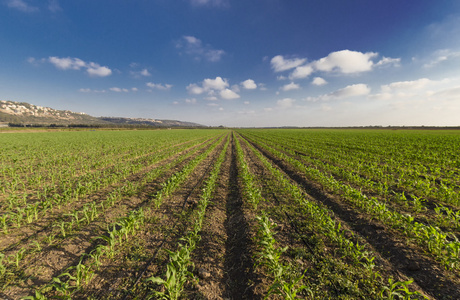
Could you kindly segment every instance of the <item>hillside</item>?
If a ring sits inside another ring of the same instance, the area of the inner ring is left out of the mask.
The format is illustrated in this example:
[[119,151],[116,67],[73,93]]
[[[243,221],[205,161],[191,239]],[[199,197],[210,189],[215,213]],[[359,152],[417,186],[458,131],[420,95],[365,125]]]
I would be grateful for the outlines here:
[[193,123],[174,120],[164,120],[141,118],[107,117],[94,117],[82,112],[73,112],[69,110],[57,110],[52,108],[39,106],[24,102],[20,102],[0,100],[0,123],[6,123],[13,124],[17,126],[48,126],[52,125],[67,126],[71,125],[98,126],[142,126],[165,127],[202,127],[203,125]]

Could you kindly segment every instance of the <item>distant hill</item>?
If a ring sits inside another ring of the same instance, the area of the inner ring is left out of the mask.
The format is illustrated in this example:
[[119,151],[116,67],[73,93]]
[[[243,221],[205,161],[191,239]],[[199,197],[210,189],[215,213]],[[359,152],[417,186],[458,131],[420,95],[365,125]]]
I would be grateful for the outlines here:
[[205,127],[196,123],[173,120],[164,120],[140,118],[108,117],[94,117],[81,112],[74,112],[67,110],[58,110],[47,107],[38,106],[24,102],[20,102],[0,100],[0,123],[7,123],[18,126],[59,126],[105,126],[109,127],[116,126],[134,127],[139,126],[144,127],[148,126],[157,127]]

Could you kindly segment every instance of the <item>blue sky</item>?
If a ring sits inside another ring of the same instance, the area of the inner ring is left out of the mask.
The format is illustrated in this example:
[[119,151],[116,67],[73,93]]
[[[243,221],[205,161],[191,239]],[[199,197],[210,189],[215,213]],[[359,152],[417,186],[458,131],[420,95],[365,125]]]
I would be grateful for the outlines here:
[[78,0],[0,0],[0,99],[27,102],[38,105],[87,113],[94,116],[117,116],[183,120],[209,125],[242,126],[303,126],[430,125],[445,126],[460,125],[460,1],[329,0],[262,0],[243,1],[223,0]]

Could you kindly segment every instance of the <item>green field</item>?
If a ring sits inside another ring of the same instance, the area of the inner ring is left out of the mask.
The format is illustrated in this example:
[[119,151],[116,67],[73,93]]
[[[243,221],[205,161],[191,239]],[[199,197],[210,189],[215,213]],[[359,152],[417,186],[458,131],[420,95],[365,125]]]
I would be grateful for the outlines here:
[[316,129],[206,129],[178,130],[20,132],[0,133],[0,298],[11,299],[202,299],[430,299],[460,299],[460,130]]

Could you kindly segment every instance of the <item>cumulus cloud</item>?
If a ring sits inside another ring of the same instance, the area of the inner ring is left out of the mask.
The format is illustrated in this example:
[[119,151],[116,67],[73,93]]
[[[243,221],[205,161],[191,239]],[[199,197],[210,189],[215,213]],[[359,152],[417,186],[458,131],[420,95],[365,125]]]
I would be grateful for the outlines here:
[[397,67],[401,65],[400,64],[401,59],[399,58],[392,58],[384,57],[374,65],[379,66],[392,65]]
[[90,63],[90,67],[87,68],[87,73],[91,76],[101,77],[105,77],[110,75],[112,74],[112,70],[107,67],[98,65],[99,64]]
[[289,77],[291,80],[298,79],[306,78],[307,77],[315,71],[311,65],[305,65],[303,66],[296,67]]
[[292,107],[294,103],[297,100],[290,98],[285,98],[277,101],[277,105],[279,108],[283,108],[283,109]]
[[169,90],[171,89],[173,85],[169,84],[158,84],[151,82],[149,82],[145,85],[153,89],[162,90]]
[[[272,68],[275,72],[279,72],[294,69],[289,76],[289,79],[293,80],[306,78],[316,71],[329,72],[335,72],[345,74],[350,74],[371,71],[374,67],[389,66],[387,65],[399,66],[400,62],[400,58],[394,58],[384,57],[376,63],[372,60],[378,56],[378,53],[372,52],[363,53],[358,51],[344,50],[332,52],[327,56],[306,64],[307,59],[303,58],[285,59],[282,55],[278,55],[272,58],[271,63]],[[280,79],[285,79],[286,77],[282,75],[277,77]]]
[[34,12],[39,10],[38,8],[31,5],[26,2],[27,1],[21,0],[7,0],[6,3],[7,6],[11,8],[13,8],[23,12],[29,13]]
[[207,78],[202,81],[201,85],[197,84],[189,84],[186,88],[189,94],[193,94],[197,95],[207,93],[208,97],[206,97],[206,100],[217,100],[216,96],[220,96],[220,98],[229,100],[230,99],[235,99],[241,97],[237,93],[238,90],[237,85],[232,86],[232,89],[228,89],[229,85],[228,80],[219,76],[214,79]]
[[255,89],[257,88],[257,84],[252,79],[248,79],[246,80],[242,82],[241,81],[241,86],[245,89]]
[[186,100],[185,98],[185,103],[190,104],[196,104],[197,102],[198,101],[194,98],[187,98]]
[[281,88],[282,91],[287,91],[299,89],[300,87],[299,85],[294,83],[295,82],[290,82],[292,83],[287,84],[282,87]]
[[235,92],[227,88],[220,91],[220,97],[223,99],[230,100],[240,98],[240,96]]
[[394,82],[387,85],[382,85],[381,88],[382,92],[388,93],[391,92],[398,90],[408,90],[421,89],[425,87],[429,84],[433,82],[433,81],[427,78],[421,78],[421,79],[410,81],[406,81]]
[[139,71],[130,71],[130,74],[134,77],[136,78],[147,77],[151,76],[151,73],[148,71],[149,70],[145,68]]
[[313,85],[322,86],[322,85],[326,85],[327,83],[328,82],[324,79],[320,77],[315,77],[312,82]]
[[101,90],[93,90],[89,88],[81,88],[77,91],[84,93],[104,93],[107,91],[103,89]]
[[199,61],[203,59],[212,62],[216,62],[220,61],[225,52],[224,50],[216,49],[209,45],[203,45],[201,40],[193,36],[183,36],[176,44],[176,48],[183,50],[184,53],[191,56],[196,60]]
[[65,58],[53,57],[49,57],[49,62],[53,64],[56,68],[63,70],[71,69],[75,70],[79,70],[84,67],[86,67],[86,63],[82,60],[78,58],[71,58],[69,57]]
[[330,94],[331,97],[340,99],[347,98],[355,96],[359,96],[366,95],[370,93],[370,88],[365,84],[353,84],[355,85],[350,85],[342,89],[335,91]]
[[100,66],[99,64],[92,62],[88,63],[78,58],[72,58],[68,57],[64,58],[54,57],[49,57],[47,60],[57,68],[63,70],[77,70],[86,69],[86,72],[91,76],[104,77],[108,76],[112,74],[112,70],[105,66]]
[[189,84],[186,88],[189,94],[193,94],[198,95],[203,93],[204,91],[204,89],[196,84]]
[[129,90],[125,88],[113,87],[108,89],[111,91],[116,92],[118,93],[123,92],[129,92]]
[[324,101],[342,99],[359,96],[364,96],[369,94],[371,90],[366,84],[353,84],[341,89],[332,92],[328,94],[326,94],[316,97],[307,97],[305,100],[313,102],[320,101]]
[[223,90],[223,89],[228,87],[229,85],[227,79],[223,79],[219,76],[214,79],[204,79],[202,84],[203,88],[205,91],[214,90]]
[[301,58],[286,59],[281,55],[277,55],[271,59],[271,65],[275,72],[280,72],[295,68],[305,63],[307,59]]
[[354,73],[369,71],[371,70],[374,63],[371,59],[377,56],[378,54],[374,52],[370,52],[364,53],[355,51],[345,50],[330,53],[327,57],[322,58],[314,62],[313,64],[317,70],[322,71],[330,72],[331,71],[336,71],[347,74]]

